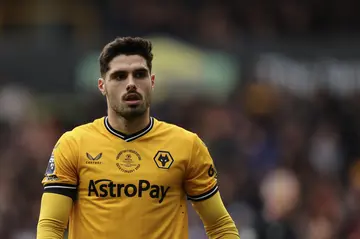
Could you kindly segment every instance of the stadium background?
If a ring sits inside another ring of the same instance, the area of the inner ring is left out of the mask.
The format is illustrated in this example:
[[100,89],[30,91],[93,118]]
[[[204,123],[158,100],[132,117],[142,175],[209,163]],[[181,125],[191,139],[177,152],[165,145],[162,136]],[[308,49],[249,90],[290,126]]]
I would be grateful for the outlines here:
[[[155,57],[153,70],[158,76],[152,111],[156,117],[179,125],[198,133],[208,145],[217,165],[222,196],[241,233],[242,239],[351,239],[360,238],[360,163],[359,158],[360,114],[360,2],[356,0],[270,0],[237,1],[201,0],[134,0],[130,1],[104,0],[0,0],[0,229],[0,239],[34,239],[42,189],[40,182],[56,139],[66,130],[105,114],[105,101],[95,89],[98,75],[97,57],[103,45],[117,36],[143,36],[153,40]],[[190,213],[190,239],[205,239],[201,223],[191,208]]]

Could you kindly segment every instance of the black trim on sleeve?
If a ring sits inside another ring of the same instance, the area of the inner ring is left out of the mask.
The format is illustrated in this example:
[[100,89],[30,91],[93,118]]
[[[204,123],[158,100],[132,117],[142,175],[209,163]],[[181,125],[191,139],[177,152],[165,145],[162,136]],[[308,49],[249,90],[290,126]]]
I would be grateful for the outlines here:
[[215,185],[213,188],[206,192],[200,195],[196,196],[189,196],[188,194],[187,198],[188,200],[197,201],[202,201],[207,199],[211,197],[217,193],[218,191],[218,185]]
[[59,194],[70,197],[74,201],[76,200],[77,192],[77,186],[75,185],[60,183],[53,183],[51,184],[46,184],[44,187],[44,193],[52,193]]

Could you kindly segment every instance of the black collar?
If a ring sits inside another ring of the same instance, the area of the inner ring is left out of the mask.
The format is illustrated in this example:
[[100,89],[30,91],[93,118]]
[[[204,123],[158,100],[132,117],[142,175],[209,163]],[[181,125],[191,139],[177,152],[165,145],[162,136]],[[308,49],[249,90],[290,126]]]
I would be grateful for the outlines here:
[[151,116],[150,119],[150,123],[143,129],[135,133],[128,135],[125,134],[120,132],[115,129],[109,124],[108,117],[105,117],[104,120],[104,124],[106,129],[112,134],[122,139],[127,142],[133,141],[134,140],[144,135],[149,132],[152,128],[154,124],[154,120]]

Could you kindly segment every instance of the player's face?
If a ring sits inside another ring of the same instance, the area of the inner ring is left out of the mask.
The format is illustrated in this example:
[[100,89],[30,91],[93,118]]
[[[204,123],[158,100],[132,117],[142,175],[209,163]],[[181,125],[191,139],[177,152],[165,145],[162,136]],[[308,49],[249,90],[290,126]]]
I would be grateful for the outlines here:
[[117,114],[127,119],[135,118],[146,113],[149,108],[151,101],[151,95],[154,84],[155,76],[151,75],[144,58],[138,55],[119,55],[112,60],[109,64],[109,69],[105,76],[105,79],[101,78],[99,79],[98,86],[101,92],[106,96],[109,109],[114,111]]

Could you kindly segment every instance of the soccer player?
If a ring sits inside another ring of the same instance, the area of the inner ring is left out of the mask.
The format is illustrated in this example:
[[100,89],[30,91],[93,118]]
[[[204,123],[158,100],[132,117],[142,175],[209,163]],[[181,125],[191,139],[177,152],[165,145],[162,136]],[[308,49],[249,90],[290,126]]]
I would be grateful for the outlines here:
[[216,172],[212,159],[206,147],[197,135],[177,126],[160,121],[150,116],[151,97],[155,83],[155,76],[151,74],[153,54],[151,41],[140,38],[125,37],[116,39],[105,46],[99,58],[101,77],[98,81],[98,89],[106,97],[108,110],[107,116],[76,128],[63,134],[54,147],[43,181],[44,189],[37,231],[37,239],[52,239],[63,238],[65,228],[69,225],[69,239],[188,239],[188,223],[186,199],[191,200],[194,208],[202,220],[208,237],[213,238],[232,239],[239,238],[239,234],[233,221],[224,206],[218,191]]

